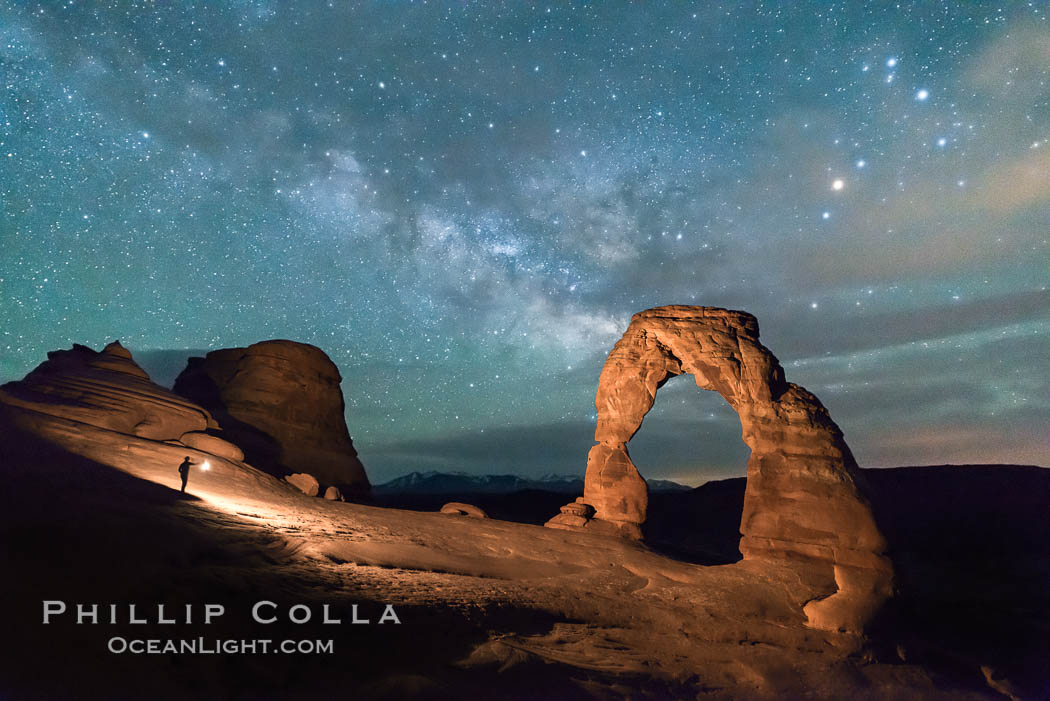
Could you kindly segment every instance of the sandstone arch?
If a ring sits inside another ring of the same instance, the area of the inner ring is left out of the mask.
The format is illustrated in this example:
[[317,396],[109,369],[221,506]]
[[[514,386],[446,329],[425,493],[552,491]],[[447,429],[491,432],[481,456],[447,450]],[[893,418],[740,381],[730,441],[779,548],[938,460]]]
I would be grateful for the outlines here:
[[840,431],[818,399],[803,388],[785,381],[783,369],[773,354],[760,343],[757,319],[746,312],[695,306],[665,306],[638,312],[610,353],[601,373],[595,402],[598,414],[595,444],[588,455],[583,502],[594,507],[594,518],[569,522],[571,515],[560,514],[549,525],[576,527],[640,538],[648,501],[646,484],[632,462],[626,447],[653,404],[657,390],[673,375],[692,374],[699,388],[717,391],[740,416],[743,440],[751,448],[742,518],[740,550],[745,560],[771,560],[804,563],[833,574],[838,590],[833,596],[805,605],[810,625],[821,628],[859,630],[890,593],[893,568],[884,554],[886,547],[856,473],[856,463]]

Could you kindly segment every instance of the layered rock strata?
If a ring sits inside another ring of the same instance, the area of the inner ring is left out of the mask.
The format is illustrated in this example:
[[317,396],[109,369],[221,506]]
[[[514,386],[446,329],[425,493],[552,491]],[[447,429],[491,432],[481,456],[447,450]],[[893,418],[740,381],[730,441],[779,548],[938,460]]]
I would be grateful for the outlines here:
[[310,345],[284,340],[259,342],[246,348],[235,348],[212,351],[203,358],[191,358],[187,367],[176,380],[173,391],[209,409],[223,427],[225,435],[241,447],[250,463],[279,476],[295,473],[310,473],[322,484],[337,486],[344,495],[360,495],[369,491],[370,485],[352,442],[344,417],[344,400],[340,385],[342,379],[336,366],[322,350]]
[[856,470],[857,466],[840,430],[818,399],[804,388],[786,381],[780,363],[759,341],[758,321],[748,313],[708,307],[666,306],[636,313],[623,337],[614,345],[601,372],[595,403],[597,410],[596,442],[588,456],[583,502],[594,507],[594,517],[561,513],[549,525],[577,527],[598,532],[615,532],[634,538],[641,537],[648,501],[647,489],[626,448],[652,406],[658,389],[673,375],[692,374],[699,388],[718,392],[739,415],[744,443],[751,449],[741,527],[740,550],[745,559],[799,562],[832,575],[837,591],[830,597],[810,601],[804,608],[812,627],[859,631],[891,592],[893,567],[885,555],[886,543],[878,528]]
[[152,382],[147,374],[133,359],[131,353],[115,340],[99,352],[77,343],[69,350],[49,351],[47,360],[19,381],[8,383],[0,387],[0,403],[14,407],[154,440],[176,440],[188,433],[195,433],[217,428],[215,421],[203,407]]

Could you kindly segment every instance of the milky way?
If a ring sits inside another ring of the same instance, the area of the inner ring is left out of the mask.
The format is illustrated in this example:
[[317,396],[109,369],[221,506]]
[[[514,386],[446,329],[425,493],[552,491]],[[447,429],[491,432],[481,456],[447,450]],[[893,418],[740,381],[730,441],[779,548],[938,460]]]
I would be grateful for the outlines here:
[[[121,338],[159,381],[170,383],[188,355],[278,337],[313,343],[327,351],[343,372],[348,424],[374,482],[416,469],[582,474],[594,422],[593,395],[602,360],[636,310],[674,302],[752,311],[791,381],[807,386],[829,407],[862,465],[974,462],[1047,462],[1050,388],[1050,23],[1044,3],[907,3],[875,7],[860,3],[619,4],[377,3],[5,3],[0,8],[0,350],[2,378],[19,378],[54,349]],[[632,447],[643,474],[691,481],[743,473],[747,454],[736,418],[717,394],[696,391],[685,378],[669,383]]]

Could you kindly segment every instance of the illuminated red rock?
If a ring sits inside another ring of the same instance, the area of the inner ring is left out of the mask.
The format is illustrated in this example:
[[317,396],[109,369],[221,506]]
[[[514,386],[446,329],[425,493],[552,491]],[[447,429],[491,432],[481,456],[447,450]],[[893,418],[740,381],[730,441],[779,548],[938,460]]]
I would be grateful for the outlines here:
[[190,432],[180,436],[179,443],[217,456],[236,461],[244,461],[245,457],[243,451],[236,445],[220,437],[204,432]]
[[575,501],[560,507],[560,513],[545,523],[546,527],[568,530],[574,530],[585,527],[594,516],[596,510],[590,505],[585,503],[583,497],[578,497]]
[[337,487],[333,486],[328,486],[324,493],[324,497],[326,500],[337,501],[344,501],[343,496],[341,492]]
[[816,396],[786,380],[780,363],[759,341],[758,321],[748,313],[708,307],[666,306],[635,314],[626,332],[611,351],[601,373],[595,402],[597,410],[596,443],[588,457],[583,501],[595,508],[595,516],[580,527],[587,531],[606,532],[611,529],[630,537],[640,537],[648,502],[646,485],[629,456],[627,444],[639,429],[659,389],[672,375],[692,374],[699,388],[717,391],[739,415],[743,439],[751,450],[741,527],[740,550],[746,560],[804,563],[833,578],[838,591],[829,597],[812,601],[804,607],[811,627],[860,630],[891,592],[893,570],[885,554],[886,545],[856,471],[857,466],[840,430]]
[[77,343],[71,349],[49,352],[47,360],[20,381],[8,383],[0,387],[0,402],[21,409],[71,420],[118,432],[156,440],[178,439],[184,434],[217,427],[214,420],[203,407],[152,382],[146,372],[136,364],[130,352],[115,340],[99,352]]
[[485,519],[489,517],[486,512],[479,507],[469,504],[457,502],[449,502],[442,506],[439,513],[464,516],[474,518]]
[[318,481],[314,476],[304,473],[296,473],[283,478],[290,484],[291,484],[308,496],[318,496],[320,492],[320,486]]
[[316,476],[321,483],[337,486],[345,495],[366,493],[370,486],[345,423],[341,377],[335,365],[322,350],[310,345],[284,340],[259,342],[246,348],[223,349],[211,352],[204,358],[192,358],[175,382],[174,391],[210,410],[223,428],[224,435],[243,449],[249,463],[279,476],[303,472]]

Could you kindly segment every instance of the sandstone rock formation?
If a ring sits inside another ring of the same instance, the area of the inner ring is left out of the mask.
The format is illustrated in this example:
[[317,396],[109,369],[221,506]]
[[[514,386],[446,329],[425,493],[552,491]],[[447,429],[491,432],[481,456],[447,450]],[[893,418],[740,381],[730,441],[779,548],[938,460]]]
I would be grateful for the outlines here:
[[560,513],[544,524],[548,527],[570,530],[586,527],[595,514],[595,509],[590,505],[584,502],[584,497],[578,497],[575,501],[560,508]]
[[8,383],[0,387],[0,402],[19,408],[154,440],[178,439],[185,434],[216,427],[214,420],[204,408],[152,382],[146,372],[135,363],[130,352],[115,340],[99,352],[77,343],[69,350],[48,352],[48,359],[20,381]]
[[336,486],[345,494],[360,494],[369,491],[369,484],[346,427],[340,373],[326,354],[315,346],[284,340],[259,342],[246,348],[225,349],[211,352],[204,358],[191,358],[187,367],[176,380],[173,391],[200,404],[212,412],[232,441],[243,447],[248,462],[277,476],[303,471],[314,475],[323,483]]
[[[892,565],[884,554],[886,546],[856,472],[856,463],[839,429],[816,397],[801,387],[785,381],[783,369],[770,351],[760,344],[757,319],[747,313],[707,307],[667,306],[636,313],[623,337],[615,344],[602,370],[595,402],[598,414],[595,442],[588,456],[583,502],[595,508],[595,517],[578,527],[599,532],[613,530],[630,537],[640,537],[648,502],[646,485],[629,456],[627,444],[652,406],[657,390],[672,376],[692,373],[699,388],[717,391],[739,415],[743,439],[751,450],[741,527],[740,550],[746,560],[801,563],[834,578],[835,594],[804,606],[811,627],[859,631],[892,591]],[[548,525],[567,527],[562,513]]]
[[195,431],[183,434],[178,441],[182,444],[224,458],[235,461],[244,461],[245,457],[243,451],[237,446],[224,439],[208,433]]
[[294,486],[308,496],[314,497],[319,495],[320,491],[320,486],[318,480],[312,475],[305,473],[295,473],[284,478],[288,483]]
[[326,500],[337,501],[342,501],[344,500],[343,496],[341,492],[337,487],[333,486],[328,486],[324,493],[324,497]]
[[442,506],[439,513],[464,516],[474,518],[485,519],[489,517],[486,512],[480,508],[476,506],[464,503],[456,502],[449,502]]

